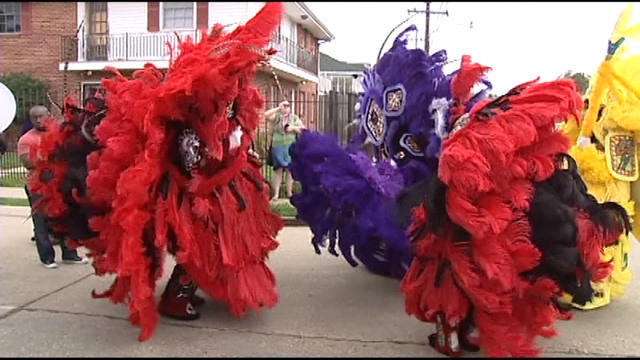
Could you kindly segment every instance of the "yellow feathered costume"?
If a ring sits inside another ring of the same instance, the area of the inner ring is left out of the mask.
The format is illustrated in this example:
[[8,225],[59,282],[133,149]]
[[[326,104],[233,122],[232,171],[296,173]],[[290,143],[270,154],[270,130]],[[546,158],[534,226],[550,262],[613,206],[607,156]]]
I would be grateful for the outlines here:
[[[633,234],[637,239],[640,232],[640,212],[636,208],[636,204],[640,203],[640,187],[638,163],[638,155],[640,139],[640,19],[634,21],[636,7],[631,2],[620,16],[609,42],[608,54],[590,83],[582,126],[579,129],[575,119],[568,121],[564,129],[577,143],[571,150],[590,193],[600,202],[611,201],[617,202],[626,209],[633,223]],[[595,284],[596,294],[592,300],[584,306],[573,304],[576,308],[591,309],[607,305],[613,297],[624,295],[625,286],[630,282],[629,254],[631,250],[631,240],[623,233],[618,244],[605,248],[604,256],[605,260],[612,260],[614,269],[610,277],[605,281]],[[566,296],[564,301],[571,302],[570,296]]]

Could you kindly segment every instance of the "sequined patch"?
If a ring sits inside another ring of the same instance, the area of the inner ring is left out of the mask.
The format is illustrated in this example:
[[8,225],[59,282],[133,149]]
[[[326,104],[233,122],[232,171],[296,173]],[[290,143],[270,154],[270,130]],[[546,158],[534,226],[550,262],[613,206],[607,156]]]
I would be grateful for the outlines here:
[[376,102],[372,98],[369,102],[367,113],[366,122],[365,124],[369,134],[372,138],[374,144],[379,145],[383,142],[386,129],[385,118],[382,110]]
[[397,85],[387,89],[384,94],[384,107],[385,115],[390,116],[398,116],[402,114],[406,100],[406,91],[402,85]]
[[458,118],[458,119],[455,123],[449,135],[450,136],[451,136],[468,125],[470,121],[470,117],[468,113],[467,113]]
[[387,145],[380,147],[380,154],[382,159],[388,159],[389,157],[389,152],[386,146]]
[[407,150],[410,153],[415,156],[424,156],[424,152],[422,151],[421,150],[419,145],[416,141],[412,134],[403,134],[400,140],[400,146]]
[[201,141],[193,129],[184,129],[179,136],[178,141],[179,152],[181,157],[183,166],[186,171],[190,172],[199,167],[199,164],[202,158],[202,146]]
[[233,102],[229,104],[227,108],[227,119],[231,119],[235,117],[236,113],[235,108],[235,102]]
[[606,139],[608,153],[607,159],[608,164],[613,176],[622,180],[633,181],[637,180],[638,176],[638,165],[636,155],[636,146],[634,138],[631,134],[609,134]]

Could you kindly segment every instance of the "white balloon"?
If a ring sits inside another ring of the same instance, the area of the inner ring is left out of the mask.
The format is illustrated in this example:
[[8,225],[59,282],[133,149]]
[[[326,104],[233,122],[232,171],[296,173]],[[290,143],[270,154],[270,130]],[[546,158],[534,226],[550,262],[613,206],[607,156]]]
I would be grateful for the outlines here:
[[16,113],[16,101],[10,89],[5,86],[4,84],[0,83],[0,132],[2,132],[8,128],[11,124],[15,117]]

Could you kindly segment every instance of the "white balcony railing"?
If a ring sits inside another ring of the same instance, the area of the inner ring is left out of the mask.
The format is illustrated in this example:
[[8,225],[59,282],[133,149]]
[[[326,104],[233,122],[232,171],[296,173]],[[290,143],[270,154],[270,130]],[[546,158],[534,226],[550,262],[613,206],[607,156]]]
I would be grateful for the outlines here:
[[66,37],[62,39],[63,61],[73,61],[77,51],[77,61],[141,61],[168,60],[170,56],[168,43],[176,56],[178,48],[179,38],[184,41],[188,36],[200,41],[201,35],[199,31],[181,31],[177,32],[143,33],[137,34],[126,33],[124,34],[90,35],[78,38]]
[[[197,41],[202,37],[200,31],[193,31],[143,33],[135,34],[127,33],[123,34],[91,35],[77,38],[68,36],[62,38],[62,61],[77,61],[81,62],[92,61],[143,61],[166,60],[170,59],[170,50],[166,43],[170,44],[175,56],[177,55],[179,39],[184,40],[189,36]],[[317,56],[303,48],[298,44],[285,37],[279,36],[273,36],[269,46],[277,50],[275,57],[286,63],[306,70],[317,75]]]

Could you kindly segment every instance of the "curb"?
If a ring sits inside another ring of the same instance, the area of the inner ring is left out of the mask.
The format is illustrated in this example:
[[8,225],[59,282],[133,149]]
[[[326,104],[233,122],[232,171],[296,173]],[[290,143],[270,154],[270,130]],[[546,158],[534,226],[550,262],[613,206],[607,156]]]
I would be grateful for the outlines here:
[[[30,208],[27,206],[20,206],[0,205],[0,216],[17,216],[22,217],[23,215],[26,219],[30,214]],[[294,217],[282,217],[285,226],[290,226],[303,227],[308,225],[306,223]]]
[[18,206],[4,205],[0,205],[0,216],[20,217],[24,217],[25,219],[29,217],[31,213],[31,211],[30,207],[26,206]]
[[296,218],[292,217],[282,217],[282,218],[284,221],[285,226],[307,226],[307,223],[304,222]]
[[23,187],[7,187],[1,186],[0,189],[0,197],[4,198],[17,199],[27,199],[27,197]]

